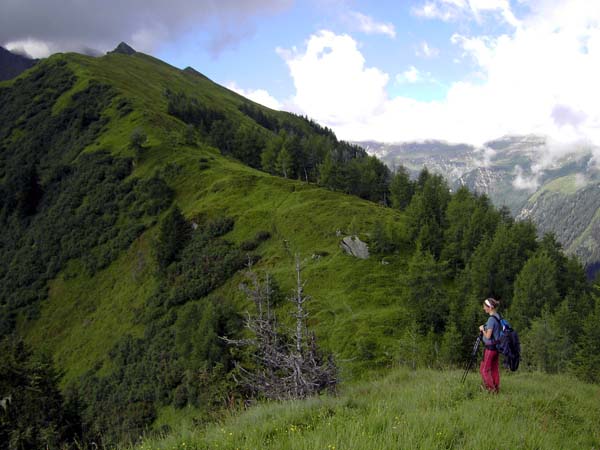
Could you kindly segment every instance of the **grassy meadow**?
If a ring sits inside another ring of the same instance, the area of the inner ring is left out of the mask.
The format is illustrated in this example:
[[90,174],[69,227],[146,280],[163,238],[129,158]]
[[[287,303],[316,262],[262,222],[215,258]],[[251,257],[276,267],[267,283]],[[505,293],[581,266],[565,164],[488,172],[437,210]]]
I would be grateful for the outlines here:
[[162,418],[163,425],[170,425],[170,433],[166,438],[147,438],[133,450],[231,449],[324,450],[367,449],[371,450],[404,449],[600,449],[600,386],[588,385],[569,377],[532,372],[502,373],[502,387],[499,396],[480,391],[478,372],[472,371],[464,384],[460,383],[461,371],[410,370],[398,367],[372,380],[343,384],[337,396],[323,396],[302,401],[259,404],[239,413],[233,412],[218,423],[202,427],[194,427],[192,410],[173,411]]

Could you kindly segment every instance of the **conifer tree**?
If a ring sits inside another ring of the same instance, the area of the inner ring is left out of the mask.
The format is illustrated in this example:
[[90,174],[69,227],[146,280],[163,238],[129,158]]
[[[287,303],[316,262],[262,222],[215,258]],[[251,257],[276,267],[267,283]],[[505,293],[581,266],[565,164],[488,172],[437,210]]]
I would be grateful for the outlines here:
[[370,247],[371,250],[376,253],[386,253],[388,248],[388,243],[384,225],[382,220],[378,218],[375,221],[371,232]]
[[508,224],[501,222],[494,232],[493,238],[484,238],[475,251],[466,270],[471,298],[476,298],[478,303],[482,299],[491,296],[501,300],[503,310],[510,308],[513,296],[515,279],[525,263],[535,250],[537,245],[535,228],[531,223],[523,222]]
[[135,156],[138,161],[142,158],[145,149],[144,145],[147,141],[147,136],[143,129],[137,126],[133,131],[130,137],[130,141],[129,142],[130,148],[134,150]]
[[341,185],[340,180],[341,175],[341,171],[340,167],[331,152],[328,152],[319,168],[319,184],[326,187],[330,189],[339,189]]
[[419,329],[424,335],[430,328],[437,332],[444,331],[448,309],[447,296],[443,287],[443,279],[445,271],[444,264],[437,262],[430,251],[417,248],[410,260],[406,271],[400,277],[400,281],[403,287],[403,296],[414,312],[416,321],[419,325]]
[[394,252],[399,247],[399,237],[395,225],[392,220],[388,219],[385,222],[379,218],[375,220],[375,221],[371,230],[370,243],[370,247],[374,253],[389,254]]
[[408,171],[404,166],[400,166],[392,176],[389,189],[390,189],[391,207],[401,210],[406,209],[410,203],[415,190],[415,183],[411,181]]
[[277,169],[279,174],[285,178],[289,178],[293,177],[293,161],[292,156],[285,145],[284,145],[279,152],[277,158]]
[[195,127],[191,124],[187,124],[183,134],[184,142],[186,145],[195,146],[196,144],[196,132]]
[[242,125],[237,128],[234,135],[232,154],[233,156],[251,167],[257,168],[261,168],[261,154],[265,145],[265,139],[255,126]]
[[[424,250],[428,250],[437,260],[440,257],[444,240],[444,231],[447,225],[446,214],[447,206],[450,200],[450,195],[448,186],[444,179],[438,175],[428,175],[423,177],[425,179],[423,187],[413,196],[410,204],[406,211],[409,235],[409,238],[418,243]],[[425,168],[422,173],[425,173]]]
[[273,139],[268,141],[261,155],[261,169],[273,175],[277,174],[277,163],[279,152],[282,146],[283,140],[280,133],[280,135]]
[[424,188],[427,181],[430,177],[431,175],[429,171],[425,165],[422,170],[421,170],[417,179],[416,188],[417,191],[422,191]]
[[573,360],[572,369],[575,374],[580,378],[589,382],[596,383],[600,383],[600,354],[598,351],[598,342],[600,342],[600,328],[598,325],[600,322],[600,298],[596,296],[595,301],[595,306],[583,323],[583,332],[578,345],[578,349]]
[[318,181],[318,165],[324,160],[325,156],[331,147],[328,136],[315,135],[311,135],[304,138],[302,144],[304,149],[305,159],[305,167],[308,177],[308,181]]
[[566,369],[574,348],[574,343],[570,341],[567,331],[564,326],[562,314],[558,311],[554,313],[550,312],[549,308],[544,308],[540,316],[531,320],[530,328],[523,335],[522,339],[524,352],[523,359],[530,367],[550,373],[555,373],[560,372]]
[[544,252],[539,252],[530,258],[525,264],[515,280],[514,287],[514,295],[511,308],[511,313],[512,319],[517,327],[524,328],[529,325],[534,318],[540,316],[545,307],[549,312],[553,312],[556,308],[560,299],[557,287],[557,269],[553,260]]
[[465,267],[475,249],[484,237],[492,235],[499,220],[498,215],[494,213],[493,209],[485,196],[478,197],[474,195],[463,185],[451,198],[446,211],[447,227],[444,232],[444,247],[442,251],[441,259],[447,261],[451,270],[456,274]]
[[54,367],[49,356],[34,356],[31,351],[20,338],[10,337],[0,341],[0,412],[0,442],[3,448],[10,450],[54,448],[61,448],[77,437],[80,422],[76,412],[71,410],[65,401],[59,389],[60,374]]
[[465,345],[463,343],[463,338],[466,334],[461,332],[453,321],[449,319],[449,323],[446,328],[442,340],[440,352],[443,360],[449,364],[458,364],[463,362]]
[[159,267],[162,270],[166,269],[176,258],[179,253],[183,248],[189,237],[190,230],[188,225],[179,208],[175,205],[166,215],[161,222],[158,239],[156,247],[156,256]]

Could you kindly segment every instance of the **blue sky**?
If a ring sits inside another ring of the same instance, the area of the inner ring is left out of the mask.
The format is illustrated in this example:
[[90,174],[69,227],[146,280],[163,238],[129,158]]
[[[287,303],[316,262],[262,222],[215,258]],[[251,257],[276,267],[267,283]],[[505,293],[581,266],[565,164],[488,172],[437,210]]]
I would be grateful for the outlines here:
[[[245,90],[265,89],[277,99],[284,99],[292,95],[294,86],[287,65],[276,49],[302,48],[311,35],[326,29],[338,35],[347,34],[356,40],[368,66],[374,66],[393,76],[409,71],[413,66],[422,73],[422,78],[415,82],[392,82],[386,87],[390,96],[402,95],[424,101],[444,98],[451,82],[469,76],[471,66],[453,63],[454,59],[460,57],[462,51],[451,44],[451,36],[461,27],[466,32],[482,33],[487,28],[500,33],[506,29],[503,23],[490,20],[486,23],[473,22],[460,24],[434,20],[419,16],[417,10],[427,2],[411,1],[380,1],[376,2],[342,1],[304,1],[293,3],[278,12],[258,17],[251,21],[241,33],[242,38],[217,53],[206,46],[215,33],[218,22],[204,29],[191,31],[177,39],[160,46],[155,53],[156,56],[178,67],[192,66],[221,84],[234,83]],[[382,26],[382,30],[361,31],[361,19]]]
[[343,139],[394,142],[434,139],[478,145],[507,134],[537,134],[549,136],[553,155],[578,146],[598,147],[600,140],[600,11],[593,0],[411,0],[403,1],[303,0],[171,0],[167,2],[140,0],[114,0],[75,2],[68,0],[0,0],[0,45],[41,57],[54,52],[86,49],[109,50],[122,40],[179,68],[191,66],[218,82],[270,107],[306,115],[331,128]]

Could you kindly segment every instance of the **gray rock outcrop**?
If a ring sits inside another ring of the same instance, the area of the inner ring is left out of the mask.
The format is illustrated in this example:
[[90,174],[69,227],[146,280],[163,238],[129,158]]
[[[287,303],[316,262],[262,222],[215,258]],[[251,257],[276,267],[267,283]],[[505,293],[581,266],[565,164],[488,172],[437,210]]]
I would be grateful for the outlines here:
[[346,236],[341,240],[340,246],[346,253],[352,256],[362,259],[369,259],[369,254],[368,245],[364,242],[360,240],[357,236]]

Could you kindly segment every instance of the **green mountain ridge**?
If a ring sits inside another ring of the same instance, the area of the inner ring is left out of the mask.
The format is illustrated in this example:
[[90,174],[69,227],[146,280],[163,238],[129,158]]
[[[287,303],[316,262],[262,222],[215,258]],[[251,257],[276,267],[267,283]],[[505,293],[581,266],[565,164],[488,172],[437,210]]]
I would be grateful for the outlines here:
[[[378,260],[358,261],[341,253],[336,230],[347,230],[354,217],[354,226],[366,231],[376,218],[399,217],[399,213],[370,202],[297,181],[283,179],[252,169],[200,141],[198,130],[193,143],[186,143],[189,126],[168,113],[167,88],[188,95],[242,124],[255,126],[255,122],[239,109],[249,101],[190,70],[182,71],[144,54],[114,54],[93,58],[77,54],[53,55],[19,78],[0,85],[5,117],[1,136],[3,196],[3,214],[14,210],[14,218],[2,217],[11,223],[21,222],[5,235],[1,247],[12,255],[0,274],[10,282],[3,285],[2,316],[4,332],[14,326],[34,349],[50,353],[63,374],[63,389],[80,382],[81,377],[110,375],[114,369],[113,353],[124,339],[153,339],[144,315],[159,283],[155,252],[160,222],[170,204],[178,204],[189,223],[200,223],[230,216],[235,224],[225,237],[236,247],[254,239],[262,230],[271,237],[259,245],[260,259],[254,268],[272,273],[284,294],[293,286],[293,255],[298,252],[304,260],[306,281],[315,300],[311,320],[326,347],[350,359],[369,337],[369,333],[353,342],[346,338],[354,330],[393,326],[381,324],[381,318],[399,316],[398,307],[389,303],[397,288],[394,279],[397,268],[381,265]],[[241,274],[214,279],[208,287],[209,300],[185,301],[188,314],[195,314],[195,304],[220,304],[223,297],[237,304],[240,313],[247,307],[238,290]],[[275,113],[289,128],[311,133],[314,125],[288,113]],[[131,134],[140,128],[146,136],[139,155],[129,143]],[[18,273],[36,274],[40,274],[33,285]],[[371,295],[368,285],[377,282],[376,295]],[[27,103],[37,91],[37,103]],[[204,295],[189,293],[196,300]]]
[[[135,440],[170,409],[187,411],[200,425],[215,419],[224,408],[242,404],[244,393],[232,375],[233,360],[251,361],[251,355],[227,347],[219,336],[244,336],[243,317],[250,304],[238,286],[247,279],[243,268],[249,260],[261,279],[268,272],[274,281],[274,302],[282,326],[292,326],[291,303],[284,301],[295,285],[294,256],[301,256],[306,292],[310,295],[308,324],[326,353],[333,353],[343,381],[359,378],[369,371],[398,365],[441,368],[461,364],[481,317],[480,300],[492,294],[502,298],[527,340],[537,343],[538,324],[550,320],[562,353],[554,358],[542,347],[528,353],[524,366],[551,371],[564,371],[568,354],[582,379],[598,381],[597,367],[577,360],[593,340],[596,301],[578,263],[565,257],[552,237],[537,241],[533,225],[515,222],[492,207],[488,199],[461,190],[451,195],[443,178],[422,173],[416,183],[390,174],[361,148],[337,140],[331,131],[305,118],[264,108],[218,85],[192,68],[180,70],[138,51],[132,54],[111,53],[98,59],[78,54],[56,54],[15,79],[0,84],[0,218],[5,230],[1,239],[0,336],[16,331],[36,352],[49,353],[61,374],[61,392],[79,406],[87,434],[109,446],[123,440]],[[370,245],[372,257],[363,260],[345,254],[339,244],[345,235],[357,235]],[[564,309],[583,315],[573,322]]]
[[[166,113],[166,100],[162,92],[167,85],[196,91],[199,97],[208,103],[218,101],[221,107],[238,116],[239,121],[249,120],[236,109],[243,99],[236,94],[219,87],[204,77],[200,77],[188,70],[181,71],[149,56],[137,53],[133,56],[111,54],[101,58],[92,58],[77,54],[59,55],[50,58],[45,64],[64,61],[79,77],[74,86],[58,98],[52,111],[56,114],[69,98],[85,89],[91,78],[99,83],[108,83],[123,94],[134,110],[123,118],[111,119],[110,128],[99,135],[95,141],[82,150],[82,154],[108,148],[113,156],[133,156],[128,144],[128,135],[134,127],[142,126],[148,135],[147,148],[143,163],[136,166],[132,175],[137,178],[151,177],[154,171],[161,168],[171,170],[176,190],[175,200],[187,217],[232,213],[242,204],[235,228],[229,235],[234,240],[242,240],[251,237],[248,233],[260,229],[261,223],[268,228],[275,227],[275,233],[283,233],[290,227],[289,242],[305,255],[328,250],[335,254],[337,246],[336,230],[349,227],[348,220],[336,214],[335,210],[347,210],[349,218],[365,209],[370,211],[363,215],[372,217],[384,214],[395,214],[390,210],[384,210],[368,202],[361,201],[305,184],[269,176],[222,157],[212,148],[202,145],[198,148],[187,148],[179,142],[184,126],[177,120]],[[321,218],[310,219],[308,212],[316,203],[328,205],[332,217],[338,216],[327,232],[322,224],[317,223]],[[271,224],[272,217],[280,208],[285,211],[281,226]],[[264,205],[251,205],[254,195],[264,200]],[[304,235],[294,237],[293,232],[301,223]],[[207,168],[202,168],[202,159],[206,160]],[[292,116],[291,121],[302,122]],[[151,260],[151,255],[147,254],[146,259]]]

